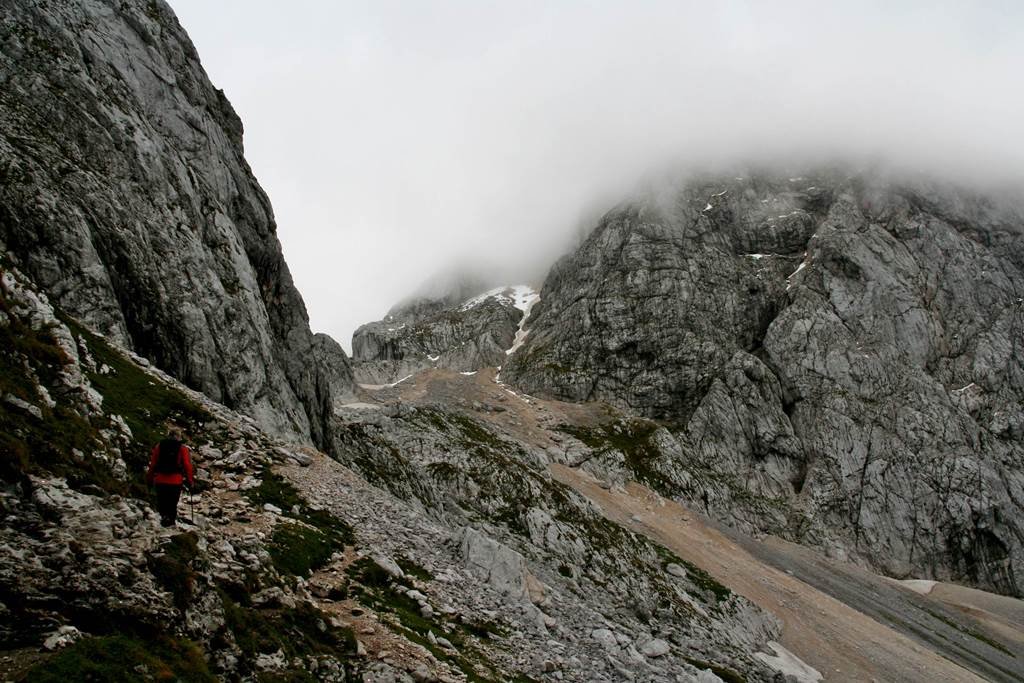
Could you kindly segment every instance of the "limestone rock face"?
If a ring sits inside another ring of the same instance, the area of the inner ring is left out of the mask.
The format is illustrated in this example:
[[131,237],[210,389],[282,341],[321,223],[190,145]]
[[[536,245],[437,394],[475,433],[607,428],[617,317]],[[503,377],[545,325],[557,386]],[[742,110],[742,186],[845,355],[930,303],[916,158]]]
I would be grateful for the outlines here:
[[506,360],[508,350],[513,347],[525,312],[536,298],[536,293],[526,285],[510,287],[498,287],[472,297],[439,296],[435,298],[417,298],[394,307],[384,320],[363,325],[353,334],[353,359],[356,363],[354,372],[360,382],[371,384],[392,383],[425,368],[442,367],[465,372],[471,372],[483,367],[501,366]]
[[190,41],[169,7],[162,1],[48,3],[31,1],[0,3],[0,132],[0,237],[25,272],[51,295],[54,304],[213,398],[246,411],[276,433],[293,433],[323,443],[323,415],[329,414],[333,391],[352,389],[347,360],[338,348],[327,354],[309,330],[305,308],[282,257],[271,206],[243,158],[241,122],[222,93],[209,82]]
[[820,172],[794,178],[768,176],[708,178],[690,181],[669,197],[639,201],[609,213],[577,252],[556,264],[526,325],[530,335],[502,370],[504,380],[529,393],[579,401],[601,399],[670,427],[648,479],[723,518],[783,534],[871,564],[892,575],[935,575],[1017,593],[1024,574],[1024,513],[1019,506],[1024,458],[1024,355],[1019,352],[1024,317],[1024,214],[1019,200],[987,196],[922,181],[897,181],[879,174]]

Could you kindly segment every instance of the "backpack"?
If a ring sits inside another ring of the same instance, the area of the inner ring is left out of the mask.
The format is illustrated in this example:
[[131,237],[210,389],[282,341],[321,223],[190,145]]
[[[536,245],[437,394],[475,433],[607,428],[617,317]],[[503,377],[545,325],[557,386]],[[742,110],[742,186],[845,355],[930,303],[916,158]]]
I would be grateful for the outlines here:
[[165,439],[160,442],[158,446],[158,456],[154,471],[158,473],[167,474],[181,473],[182,470],[179,457],[182,443],[178,441],[169,439]]

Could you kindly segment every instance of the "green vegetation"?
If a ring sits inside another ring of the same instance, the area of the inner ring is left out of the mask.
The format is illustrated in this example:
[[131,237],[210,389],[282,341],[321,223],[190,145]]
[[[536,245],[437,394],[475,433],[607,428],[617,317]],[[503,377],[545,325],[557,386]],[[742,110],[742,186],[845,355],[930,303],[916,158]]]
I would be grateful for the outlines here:
[[335,545],[330,537],[316,529],[291,521],[283,521],[275,526],[268,549],[274,566],[281,573],[306,577],[313,571],[326,564],[335,551],[342,550],[344,546]]
[[9,322],[0,327],[0,396],[10,395],[36,406],[40,410],[41,418],[5,402],[0,403],[0,477],[6,481],[14,481],[28,473],[39,473],[47,470],[67,477],[72,486],[80,486],[86,483],[98,484],[106,490],[124,488],[97,459],[87,456],[101,446],[98,431],[103,425],[96,425],[60,404],[51,409],[42,401],[36,385],[52,386],[57,382],[60,372],[70,361],[53,336],[53,326],[34,330],[11,313],[11,303],[0,289],[0,312],[9,316]]
[[245,495],[256,505],[272,504],[281,509],[284,515],[301,523],[283,521],[275,527],[269,549],[274,566],[282,573],[304,576],[327,563],[331,556],[354,542],[354,534],[351,526],[328,512],[311,508],[294,487],[277,474],[268,469],[261,473],[262,481],[258,487],[245,491]]
[[288,513],[296,506],[305,507],[306,503],[295,488],[282,477],[269,470],[265,470],[260,474],[261,482],[258,487],[244,491],[244,495],[254,504],[259,507],[269,503]]
[[63,320],[76,336],[84,337],[99,370],[104,364],[111,371],[104,373],[98,371],[88,373],[89,381],[104,397],[103,410],[123,417],[131,430],[134,442],[141,450],[134,462],[128,461],[130,470],[137,464],[144,466],[148,461],[148,448],[165,436],[167,424],[172,423],[181,427],[189,434],[199,434],[203,424],[212,417],[202,406],[178,390],[161,382],[111,347],[103,340],[73,320],[62,316]]
[[434,579],[433,575],[427,570],[403,555],[399,555],[394,558],[396,562],[403,572],[416,578],[422,581],[430,581]]
[[186,640],[167,637],[145,639],[119,634],[109,636],[84,638],[31,669],[22,680],[33,683],[65,683],[69,681],[100,681],[112,683],[132,683],[147,678],[158,681],[179,681],[183,683],[205,683],[217,680],[209,671],[202,653],[197,646]]
[[480,447],[502,450],[510,445],[498,437],[492,432],[467,416],[453,412],[444,412],[436,410],[421,408],[414,413],[413,420],[433,427],[438,430],[455,436],[457,445],[470,450]]
[[[243,655],[241,659],[243,666],[251,666],[257,655],[273,653],[281,649],[287,660],[314,655],[330,656],[342,662],[350,661],[356,655],[356,641],[351,629],[332,626],[328,615],[309,604],[304,603],[293,609],[259,609],[236,602],[225,590],[220,592],[225,615],[225,628],[230,631]],[[261,678],[260,680],[302,680],[303,671],[289,671],[276,674],[278,678]]]
[[564,424],[557,427],[558,431],[568,434],[600,453],[614,450],[623,454],[626,467],[630,470],[637,481],[648,485],[661,492],[671,492],[674,487],[673,482],[655,467],[661,454],[652,437],[659,426],[655,423],[643,420],[621,420],[590,427]]
[[209,416],[200,406],[180,392],[162,383],[128,360],[101,338],[57,310],[58,317],[87,347],[99,367],[106,366],[107,372],[87,372],[88,379],[103,398],[104,413],[122,415],[132,432],[132,443],[121,451],[132,477],[126,482],[112,475],[108,462],[94,454],[107,446],[99,431],[112,428],[111,420],[104,416],[83,417],[60,400],[52,409],[40,398],[38,386],[54,389],[60,386],[60,374],[71,361],[55,339],[55,325],[34,330],[14,315],[7,297],[0,291],[0,311],[9,316],[9,322],[0,328],[0,395],[10,394],[39,408],[40,416],[5,403],[0,408],[0,477],[11,482],[28,473],[49,473],[66,478],[70,486],[80,490],[88,486],[95,486],[108,493],[148,498],[149,494],[139,475],[148,463],[148,448],[163,436],[165,425],[171,421],[193,431]]
[[726,602],[732,595],[731,591],[712,577],[708,572],[690,562],[684,560],[670,550],[660,546],[656,546],[663,570],[670,564],[678,564],[686,569],[688,579],[698,588],[703,591],[713,593],[717,603]]
[[197,541],[198,537],[192,531],[171,537],[166,545],[161,548],[159,552],[150,554],[147,558],[147,566],[158,582],[174,596],[174,604],[183,611],[190,602],[194,592],[197,575],[191,565],[198,555]]

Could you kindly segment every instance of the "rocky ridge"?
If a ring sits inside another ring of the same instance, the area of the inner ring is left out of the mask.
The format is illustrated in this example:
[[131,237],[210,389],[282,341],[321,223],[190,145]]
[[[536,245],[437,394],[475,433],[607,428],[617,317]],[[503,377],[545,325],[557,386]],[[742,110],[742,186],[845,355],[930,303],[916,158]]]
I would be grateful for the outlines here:
[[610,467],[654,486],[740,528],[777,533],[896,576],[946,578],[1017,595],[1024,568],[1020,498],[1024,445],[1024,356],[1018,352],[1024,321],[1024,211],[1014,198],[986,196],[934,182],[908,181],[873,172],[819,171],[788,178],[769,173],[693,178],[666,194],[626,204],[608,214],[578,250],[555,265],[527,324],[530,335],[501,371],[504,381],[529,393],[575,401],[605,400],[635,415],[609,432],[579,433],[581,443],[601,450]]
[[222,92],[212,87],[186,34],[164,0],[49,2],[36,1],[0,3],[0,237],[21,267],[65,311],[140,354],[192,387],[221,402],[247,412],[272,431],[326,444],[324,427],[336,397],[348,395],[354,389],[347,358],[334,341],[310,332],[305,309],[281,253],[271,206],[243,158],[242,124]]
[[451,294],[417,298],[394,307],[383,320],[364,325],[357,329],[352,339],[354,374],[360,383],[376,386],[397,382],[421,370],[439,367],[470,373],[484,367],[500,366],[519,341],[523,323],[536,299],[536,292],[528,284],[507,287],[502,286],[461,298]]

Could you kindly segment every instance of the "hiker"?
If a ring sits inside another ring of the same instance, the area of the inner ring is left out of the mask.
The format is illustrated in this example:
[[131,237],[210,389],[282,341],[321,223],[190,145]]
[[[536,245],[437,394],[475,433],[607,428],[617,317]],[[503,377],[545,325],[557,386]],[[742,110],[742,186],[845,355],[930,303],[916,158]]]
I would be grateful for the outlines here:
[[155,485],[157,497],[157,507],[163,527],[175,526],[177,519],[177,507],[182,488],[186,481],[189,488],[194,484],[193,471],[189,448],[183,444],[183,431],[175,426],[168,429],[167,437],[154,446],[151,452],[150,464],[146,476],[147,484]]

